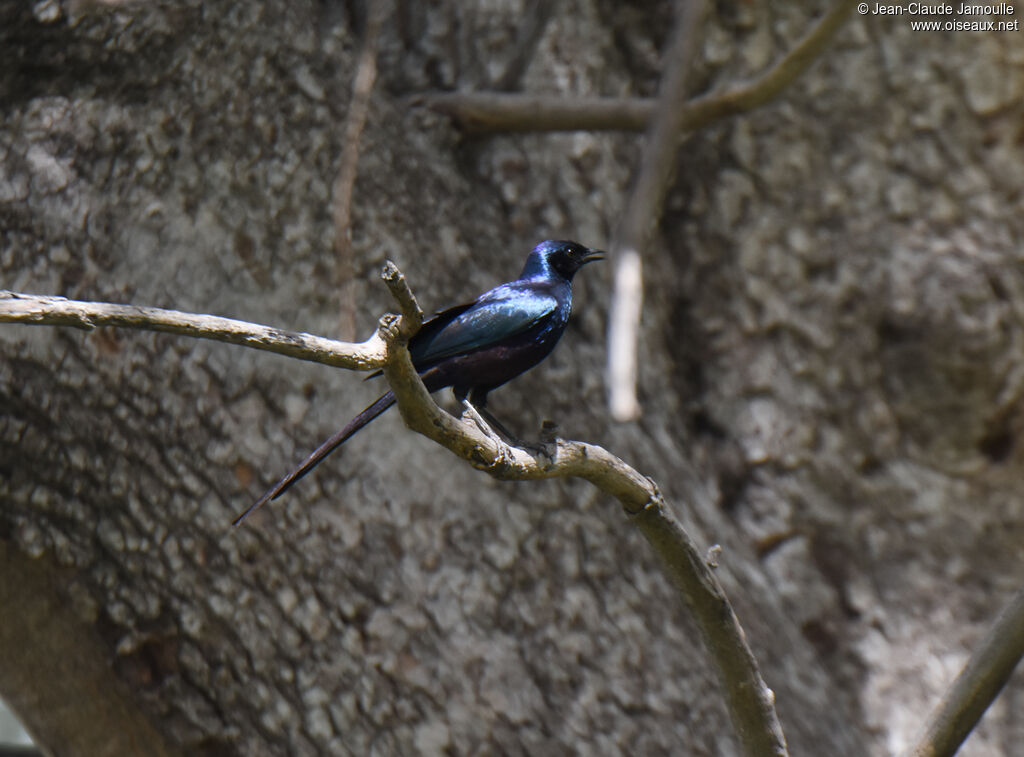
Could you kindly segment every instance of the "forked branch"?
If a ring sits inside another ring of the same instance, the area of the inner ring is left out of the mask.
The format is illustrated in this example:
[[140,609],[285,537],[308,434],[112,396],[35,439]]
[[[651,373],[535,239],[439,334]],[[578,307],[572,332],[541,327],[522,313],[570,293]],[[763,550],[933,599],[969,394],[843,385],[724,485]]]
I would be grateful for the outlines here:
[[[529,95],[492,92],[457,92],[417,96],[411,101],[450,116],[464,131],[474,134],[538,131],[641,131],[646,130],[657,108],[656,98],[574,98],[557,95]],[[850,0],[841,0],[783,57],[756,78],[721,91],[695,97],[687,102],[681,115],[682,131],[693,131],[728,117],[753,110],[770,101],[801,75],[823,52],[857,4]]]

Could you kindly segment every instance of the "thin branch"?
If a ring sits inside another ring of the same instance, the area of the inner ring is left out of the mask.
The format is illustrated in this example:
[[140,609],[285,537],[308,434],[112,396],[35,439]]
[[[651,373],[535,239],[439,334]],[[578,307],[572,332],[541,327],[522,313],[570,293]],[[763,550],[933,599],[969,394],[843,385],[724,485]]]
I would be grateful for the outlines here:
[[377,73],[377,52],[379,36],[385,15],[385,0],[370,0],[367,17],[347,114],[339,171],[333,188],[334,202],[333,222],[335,230],[336,278],[340,299],[339,335],[349,339],[355,334],[354,271],[352,244],[352,202],[358,170],[360,139],[368,117],[370,97]]
[[[648,127],[657,107],[657,100],[650,98],[569,98],[559,95],[535,96],[477,92],[473,93],[448,93],[416,96],[412,101],[452,117],[465,132],[476,134],[507,132],[556,131],[643,131]],[[750,111],[770,101],[801,75],[822,53],[856,6],[852,0],[840,0],[790,52],[757,78],[717,93],[711,93],[691,99],[683,109],[681,123],[682,131],[693,131],[728,117]]]
[[410,288],[404,275],[392,261],[387,260],[382,270],[381,277],[399,306],[403,320],[399,332],[400,338],[406,342],[417,332],[422,324],[423,312]]
[[753,81],[726,91],[718,95],[697,98],[690,104],[695,108],[692,117],[702,123],[710,123],[723,118],[752,110],[772,100],[809,68],[811,64],[821,56],[832,39],[848,18],[857,4],[854,0],[841,0],[829,11],[821,19],[793,49],[770,69]]
[[378,334],[361,343],[346,343],[304,333],[290,332],[266,326],[211,315],[187,313],[159,308],[68,300],[62,297],[32,295],[0,290],[0,322],[74,327],[88,330],[104,326],[140,329],[214,340],[273,352],[291,357],[347,369],[365,371],[379,369],[385,362],[385,344]]
[[402,274],[389,262],[381,274],[404,315],[381,317],[377,334],[365,343],[350,344],[229,319],[152,308],[85,302],[0,291],[0,322],[80,327],[115,326],[153,330],[240,344],[339,367],[367,370],[382,366],[407,426],[442,445],[475,467],[503,480],[529,480],[573,476],[582,478],[619,500],[627,515],[654,548],[664,570],[694,614],[713,659],[746,754],[779,757],[786,754],[784,739],[774,707],[774,695],[766,686],[737,619],[714,573],[676,519],[654,482],[601,447],[583,442],[549,439],[538,452],[508,446],[501,438],[471,420],[459,420],[433,403],[403,346],[419,327],[423,316]]
[[906,753],[908,757],[946,757],[955,753],[1011,676],[1024,654],[1024,588],[1015,596],[993,625],[986,637],[975,651],[947,694],[932,712],[923,733],[915,747]]
[[411,105],[421,105],[452,118],[463,132],[472,135],[519,132],[589,131],[644,131],[654,110],[655,102],[652,98],[606,97],[567,97],[563,95],[530,95],[480,91],[474,92],[453,92],[413,95],[409,101]]
[[657,109],[644,145],[639,172],[615,236],[611,251],[616,259],[612,295],[610,305],[606,378],[610,411],[614,419],[625,422],[640,415],[640,407],[637,398],[638,347],[642,299],[642,256],[648,247],[651,234],[662,214],[663,202],[677,163],[676,157],[697,28],[703,14],[703,3],[698,0],[677,0],[676,22],[665,58],[665,75],[661,85]]

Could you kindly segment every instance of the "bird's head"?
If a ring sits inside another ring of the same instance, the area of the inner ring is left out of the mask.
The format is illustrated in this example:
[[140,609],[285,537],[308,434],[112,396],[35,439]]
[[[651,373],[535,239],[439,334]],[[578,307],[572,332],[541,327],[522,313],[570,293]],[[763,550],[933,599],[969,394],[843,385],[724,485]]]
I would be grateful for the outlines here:
[[538,244],[530,254],[522,274],[523,279],[535,275],[543,275],[554,272],[571,281],[576,272],[587,263],[603,259],[604,253],[599,250],[588,248],[575,242],[566,240],[547,240]]

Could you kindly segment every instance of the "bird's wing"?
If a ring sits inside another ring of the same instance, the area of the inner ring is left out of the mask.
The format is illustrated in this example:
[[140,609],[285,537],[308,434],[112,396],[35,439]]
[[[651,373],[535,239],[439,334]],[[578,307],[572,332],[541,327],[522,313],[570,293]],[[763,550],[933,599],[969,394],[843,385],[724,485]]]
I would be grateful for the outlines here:
[[528,330],[550,316],[558,307],[558,300],[551,294],[528,289],[504,285],[488,292],[469,305],[444,311],[430,321],[411,340],[410,351],[417,368],[428,366],[446,358],[491,346]]
[[[409,347],[415,364],[416,361],[416,345],[428,341],[438,334],[441,330],[459,316],[477,303],[473,302],[465,303],[440,311],[435,312],[431,318],[423,322],[421,328],[413,338]],[[377,370],[367,376],[364,381],[376,378],[383,374],[383,370]]]
[[[437,310],[429,320],[425,321],[410,343],[409,348],[413,355],[413,363],[416,364],[416,345],[425,343],[434,337],[442,329],[457,319],[463,313],[471,307],[476,304],[476,300],[472,302],[464,302],[460,305],[442,310]],[[377,370],[362,380],[367,381],[384,375],[384,371]]]
[[473,301],[435,312],[432,317],[424,321],[420,329],[412,339],[413,344],[430,341],[450,323],[479,302]]

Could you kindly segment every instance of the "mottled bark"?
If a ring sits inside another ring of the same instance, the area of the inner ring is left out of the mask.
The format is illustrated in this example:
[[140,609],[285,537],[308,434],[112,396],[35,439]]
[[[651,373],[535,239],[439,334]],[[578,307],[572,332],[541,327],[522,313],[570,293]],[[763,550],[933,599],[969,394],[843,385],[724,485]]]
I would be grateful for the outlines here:
[[[644,416],[630,425],[608,421],[601,378],[609,271],[579,278],[575,321],[547,364],[494,394],[492,410],[525,437],[551,416],[566,436],[597,442],[653,476],[670,500],[695,503],[679,516],[699,542],[723,545],[719,571],[761,662],[794,754],[887,754],[907,745],[971,647],[1018,586],[1024,538],[1020,445],[1024,299],[1021,113],[1024,73],[1019,34],[912,33],[906,19],[856,15],[822,59],[776,101],[690,136],[646,272],[640,387]],[[0,340],[0,541],[19,569],[0,572],[3,597],[23,575],[62,576],[38,601],[58,603],[83,626],[79,647],[54,646],[52,676],[66,655],[83,654],[127,691],[124,718],[188,754],[441,753],[736,753],[737,745],[692,622],[618,507],[580,482],[497,483],[404,428],[395,412],[376,422],[243,530],[230,531],[230,519],[290,465],[376,395],[352,373],[166,334],[2,326]],[[20,3],[0,4],[0,278],[5,289],[210,313],[333,337],[337,322],[331,199],[362,21],[361,4],[185,2],[76,5],[75,24]],[[621,210],[638,155],[636,134],[527,134],[465,140],[442,115],[408,106],[408,96],[435,89],[509,87],[509,69],[529,93],[652,96],[668,17],[662,8],[595,0],[563,0],[543,25],[519,18],[520,3],[398,3],[379,40],[377,83],[364,133],[351,209],[355,312],[362,337],[391,302],[375,275],[389,256],[411,277],[428,312],[514,276],[537,239],[571,237],[601,247]],[[696,94],[755,77],[793,45],[828,4],[716,4],[697,56]],[[1020,673],[962,750],[967,756],[1021,754]],[[10,670],[0,663],[0,692],[38,724]],[[116,708],[81,725],[83,742],[122,721]],[[521,27],[543,29],[525,67],[520,64]],[[29,605],[4,610],[4,623],[32,622]],[[91,703],[69,683],[68,706]]]

